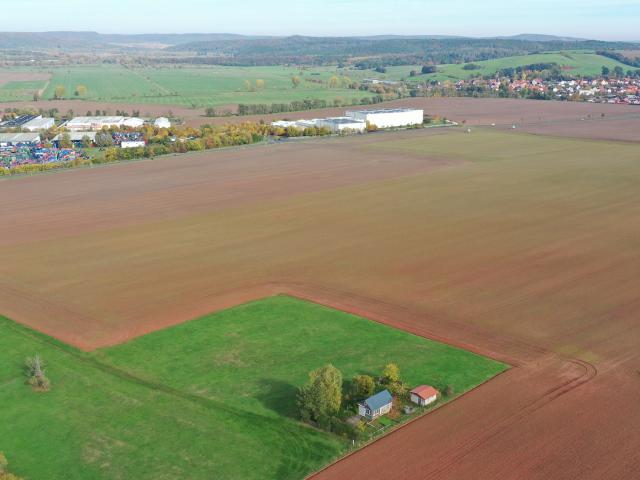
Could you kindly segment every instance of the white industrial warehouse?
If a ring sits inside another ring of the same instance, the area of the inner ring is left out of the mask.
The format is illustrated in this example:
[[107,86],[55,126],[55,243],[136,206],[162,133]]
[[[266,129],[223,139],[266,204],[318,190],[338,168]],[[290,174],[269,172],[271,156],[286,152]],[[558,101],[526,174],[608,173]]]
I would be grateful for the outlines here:
[[319,119],[288,121],[277,121],[272,123],[273,126],[285,128],[293,127],[303,129],[314,126],[328,128],[335,133],[349,131],[363,133],[367,128],[367,124],[374,125],[378,128],[396,128],[417,125],[421,125],[424,120],[424,110],[416,109],[379,109],[375,110],[359,110],[347,111],[344,117],[335,117]]
[[359,132],[360,133],[365,131],[367,127],[366,122],[347,117],[333,117],[331,118],[320,119],[316,122],[318,127],[327,128],[336,133],[347,131]]
[[379,128],[394,128],[415,125],[421,125],[424,120],[424,110],[418,109],[410,109],[391,109],[361,110],[347,111],[345,115],[350,118],[366,122]]

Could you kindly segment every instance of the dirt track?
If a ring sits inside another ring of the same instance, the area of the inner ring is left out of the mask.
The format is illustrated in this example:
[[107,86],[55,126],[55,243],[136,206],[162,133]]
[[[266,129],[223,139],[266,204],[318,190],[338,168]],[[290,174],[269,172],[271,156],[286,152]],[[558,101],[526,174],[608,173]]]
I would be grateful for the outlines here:
[[[239,302],[278,292],[291,293],[507,361],[515,368],[478,389],[326,469],[316,478],[573,479],[627,479],[635,477],[639,465],[640,331],[639,262],[640,168],[636,162],[610,156],[613,144],[591,142],[592,155],[535,162],[468,162],[428,154],[380,154],[374,144],[448,133],[419,131],[244,149],[65,172],[0,182],[0,224],[7,226],[0,237],[0,312],[86,349],[110,344]],[[544,121],[562,126],[554,109]],[[515,114],[506,103],[502,119]]]

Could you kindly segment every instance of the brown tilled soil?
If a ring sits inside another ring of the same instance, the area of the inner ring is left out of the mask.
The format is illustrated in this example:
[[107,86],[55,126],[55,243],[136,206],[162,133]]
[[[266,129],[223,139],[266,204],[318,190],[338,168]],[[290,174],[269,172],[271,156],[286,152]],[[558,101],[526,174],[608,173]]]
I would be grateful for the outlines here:
[[[288,293],[362,315],[420,335],[451,343],[510,363],[515,367],[496,379],[320,472],[316,478],[634,479],[640,462],[640,388],[639,325],[640,231],[640,164],[634,158],[635,146],[593,141],[572,157],[569,140],[560,144],[538,137],[545,158],[458,159],[430,153],[430,136],[452,136],[453,143],[476,137],[445,131],[417,131],[348,138],[323,139],[169,158],[0,181],[0,313],[86,349],[108,345],[231,305],[273,293]],[[407,139],[411,147],[399,153],[376,147]],[[495,105],[504,120],[517,114],[509,101]],[[544,120],[562,126],[559,110]],[[502,145],[511,145],[513,137],[505,136]],[[424,149],[414,147],[423,137]]]
[[[51,78],[51,74],[47,73],[25,72],[4,72],[0,71],[0,86],[13,81],[34,81],[47,80]],[[10,105],[9,103],[4,105]]]

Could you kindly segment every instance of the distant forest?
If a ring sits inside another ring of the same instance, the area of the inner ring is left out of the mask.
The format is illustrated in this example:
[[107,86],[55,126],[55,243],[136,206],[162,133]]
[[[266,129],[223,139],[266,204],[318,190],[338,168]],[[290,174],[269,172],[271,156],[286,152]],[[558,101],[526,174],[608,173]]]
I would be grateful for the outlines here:
[[466,63],[504,57],[554,51],[591,51],[606,52],[613,57],[619,51],[639,49],[639,44],[620,42],[608,42],[536,35],[522,35],[511,37],[479,39],[475,38],[430,36],[326,37],[293,36],[289,37],[256,37],[228,34],[182,34],[106,35],[93,32],[64,32],[22,33],[0,32],[0,53],[18,55],[27,52],[37,58],[44,50],[71,53],[119,53],[130,57],[144,58],[155,63],[246,66],[355,64],[363,69],[399,65],[412,65]]
[[566,50],[620,50],[638,48],[637,44],[594,41],[567,41],[563,40],[533,41],[514,39],[425,38],[365,38],[337,37],[325,38],[296,36],[284,38],[250,39],[230,39],[215,41],[193,42],[173,46],[166,50],[183,53],[180,57],[166,58],[166,61],[184,61],[184,52],[192,52],[189,63],[204,64],[243,65],[252,66],[286,64],[306,64],[317,65],[346,63],[357,57],[366,69],[387,66],[431,63],[436,64],[465,63],[517,55]]

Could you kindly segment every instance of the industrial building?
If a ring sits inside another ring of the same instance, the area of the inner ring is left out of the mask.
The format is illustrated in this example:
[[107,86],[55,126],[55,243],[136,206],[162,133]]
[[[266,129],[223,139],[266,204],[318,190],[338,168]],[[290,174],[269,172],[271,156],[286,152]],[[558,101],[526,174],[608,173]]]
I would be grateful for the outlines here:
[[363,132],[366,130],[367,126],[366,122],[349,117],[332,117],[334,118],[319,119],[315,124],[319,127],[329,128],[333,133],[339,133],[344,131]]
[[345,116],[360,121],[366,122],[379,128],[392,128],[423,124],[424,118],[424,110],[416,109],[380,109],[376,110],[369,110],[347,111]]
[[[96,138],[97,132],[70,132],[66,133],[69,137],[70,140],[75,147],[81,147],[85,138],[88,138],[91,143],[94,144]],[[52,140],[52,142],[56,148],[59,148],[59,144],[64,134],[57,134]]]
[[72,131],[89,131],[100,130],[104,128],[119,127],[125,126],[133,128],[141,127],[144,123],[142,119],[135,117],[111,116],[102,116],[88,117],[76,117],[66,123],[64,127]]
[[32,132],[38,132],[36,131],[46,130],[53,127],[55,124],[55,119],[39,116],[25,123],[20,127],[23,129]]
[[0,136],[0,147],[25,146],[35,146],[41,143],[41,139],[39,133],[2,133]]
[[154,122],[154,127],[159,128],[169,128],[171,127],[171,123],[169,119],[165,117],[158,117]]
[[130,117],[124,119],[123,124],[124,126],[132,128],[139,128],[143,126],[144,124],[144,120],[140,118],[134,117]]
[[0,128],[20,128],[25,124],[33,120],[42,117],[37,115],[24,115],[13,118],[0,122]]

